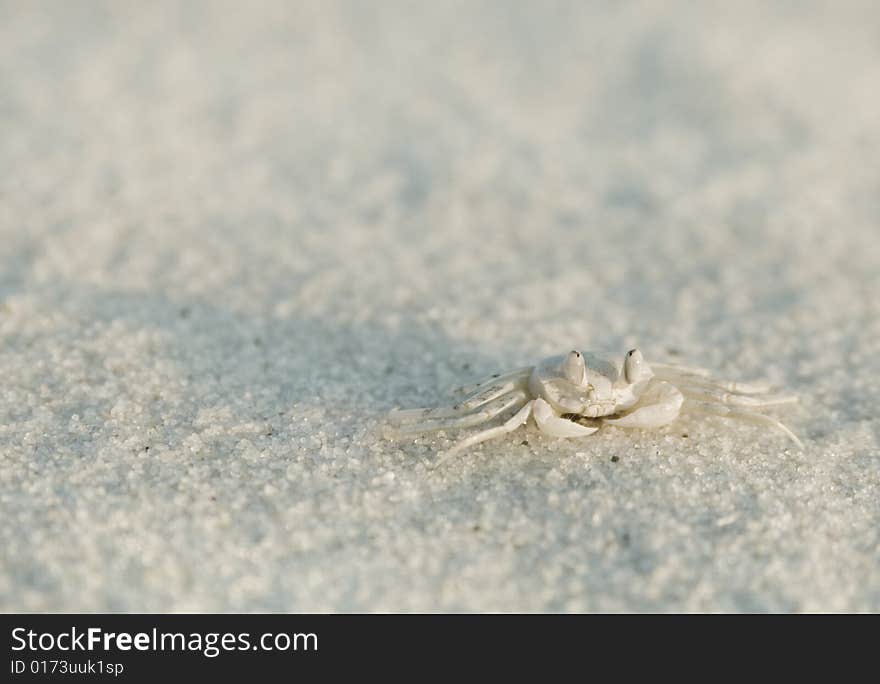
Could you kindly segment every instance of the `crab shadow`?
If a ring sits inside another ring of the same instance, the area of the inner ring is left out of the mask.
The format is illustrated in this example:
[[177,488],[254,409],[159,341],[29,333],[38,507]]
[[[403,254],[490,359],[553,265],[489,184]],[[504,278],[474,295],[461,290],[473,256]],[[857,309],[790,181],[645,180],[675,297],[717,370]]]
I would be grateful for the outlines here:
[[[98,327],[114,324],[133,331],[147,331],[157,336],[156,352],[175,365],[179,373],[193,380],[203,376],[236,378],[254,394],[270,392],[293,402],[312,402],[344,396],[361,410],[383,412],[398,402],[429,401],[450,389],[443,382],[462,382],[496,369],[499,350],[485,351],[473,343],[452,339],[435,323],[404,319],[392,327],[374,323],[336,322],[315,317],[246,313],[220,307],[201,298],[170,298],[160,294],[79,290],[67,295],[65,307]],[[413,381],[414,375],[422,379],[422,386]],[[415,375],[407,369],[417,368]]]
[[[340,418],[335,431],[327,431],[329,439],[349,437],[358,420],[379,424],[394,406],[436,405],[447,402],[451,388],[519,361],[514,350],[501,348],[486,350],[473,342],[453,339],[437,324],[413,318],[396,319],[394,324],[340,322],[302,315],[278,315],[270,311],[254,313],[224,308],[199,297],[170,297],[161,293],[110,291],[78,286],[63,294],[61,307],[80,322],[97,390],[90,401],[99,416],[107,415],[118,397],[107,388],[114,387],[117,394],[141,394],[134,386],[135,376],[172,384],[188,416],[201,408],[232,410],[242,421],[257,419],[271,408],[314,407],[324,410],[329,419]],[[125,342],[132,339],[137,351],[131,350],[124,370],[108,371],[122,350],[110,348]],[[81,413],[86,404],[68,406],[68,413]]]

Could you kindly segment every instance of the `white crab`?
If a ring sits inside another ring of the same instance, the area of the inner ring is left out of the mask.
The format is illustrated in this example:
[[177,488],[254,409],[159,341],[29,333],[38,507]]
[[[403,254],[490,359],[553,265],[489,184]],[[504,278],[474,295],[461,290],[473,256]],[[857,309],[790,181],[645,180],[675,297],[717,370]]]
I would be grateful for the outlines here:
[[606,355],[593,352],[572,351],[565,355],[547,358],[535,366],[497,374],[455,391],[470,395],[453,407],[393,410],[388,417],[397,435],[413,435],[438,430],[465,428],[485,423],[508,411],[515,411],[514,415],[498,426],[477,433],[455,444],[437,465],[473,445],[513,431],[533,417],[540,431],[549,436],[563,438],[587,436],[597,431],[602,423],[628,428],[655,428],[674,422],[683,407],[693,413],[717,415],[772,426],[781,430],[801,448],[801,441],[779,421],[756,411],[765,407],[797,402],[797,396],[771,395],[767,383],[740,383],[714,379],[707,370],[670,364],[647,364],[637,348],[627,352],[622,363],[617,363]]

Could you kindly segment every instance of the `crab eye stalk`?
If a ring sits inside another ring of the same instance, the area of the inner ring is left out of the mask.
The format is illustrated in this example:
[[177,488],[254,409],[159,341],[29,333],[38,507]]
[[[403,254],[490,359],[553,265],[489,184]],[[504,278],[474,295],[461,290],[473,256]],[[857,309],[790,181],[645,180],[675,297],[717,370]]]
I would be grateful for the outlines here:
[[585,363],[582,354],[577,351],[571,351],[568,355],[563,363],[562,372],[567,379],[574,384],[579,386],[584,384],[586,377],[586,372]]
[[631,349],[626,355],[624,365],[624,376],[627,383],[632,384],[638,382],[642,375],[643,367],[643,358],[641,352],[637,349]]

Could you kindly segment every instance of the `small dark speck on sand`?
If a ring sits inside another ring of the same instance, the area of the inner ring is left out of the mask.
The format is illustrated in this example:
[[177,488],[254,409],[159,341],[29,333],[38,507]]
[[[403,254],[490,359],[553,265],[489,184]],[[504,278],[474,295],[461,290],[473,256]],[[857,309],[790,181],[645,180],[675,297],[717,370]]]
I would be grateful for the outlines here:
[[688,438],[689,436],[689,434],[687,433],[682,433],[681,437],[684,438]]
[[523,440],[521,443],[521,445],[525,446],[529,446],[529,442],[527,440]]
[[617,462],[620,460],[618,456],[617,457],[616,455],[611,457],[611,462]]

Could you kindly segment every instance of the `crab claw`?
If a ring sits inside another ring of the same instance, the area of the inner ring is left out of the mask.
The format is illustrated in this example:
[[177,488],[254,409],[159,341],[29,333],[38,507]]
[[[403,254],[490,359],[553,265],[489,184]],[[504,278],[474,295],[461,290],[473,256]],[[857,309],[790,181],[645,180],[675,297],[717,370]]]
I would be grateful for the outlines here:
[[682,394],[673,384],[663,381],[651,383],[640,397],[636,406],[624,415],[618,418],[605,418],[604,422],[615,426],[627,428],[652,428],[669,424],[677,418],[684,399]]

